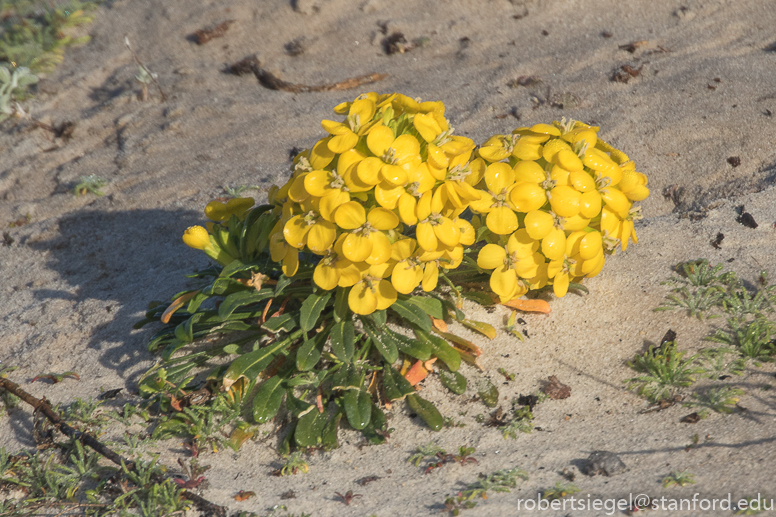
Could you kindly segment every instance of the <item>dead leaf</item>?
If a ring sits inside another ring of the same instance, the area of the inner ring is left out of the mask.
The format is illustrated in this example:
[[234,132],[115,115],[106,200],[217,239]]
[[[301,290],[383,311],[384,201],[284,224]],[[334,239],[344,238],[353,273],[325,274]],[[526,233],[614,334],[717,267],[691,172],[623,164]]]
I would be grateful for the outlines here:
[[437,329],[443,332],[447,332],[448,331],[448,327],[445,321],[444,320],[435,318],[431,316],[428,317],[432,320],[432,322],[433,326]]
[[213,39],[223,37],[229,28],[231,24],[235,22],[235,20],[228,20],[219,24],[212,28],[202,29],[196,30],[194,34],[194,39],[198,45],[202,45]]
[[696,412],[687,415],[680,420],[681,423],[685,423],[692,424],[698,423],[701,419],[700,415]]
[[241,490],[233,497],[236,501],[240,502],[244,501],[253,497],[255,497],[255,492],[251,491],[245,491]]
[[619,49],[624,50],[630,53],[634,53],[638,48],[648,45],[648,41],[644,40],[634,41],[623,45],[619,45]]
[[560,382],[557,377],[553,375],[548,378],[549,382],[541,389],[550,399],[559,400],[568,398],[571,394],[571,387]]

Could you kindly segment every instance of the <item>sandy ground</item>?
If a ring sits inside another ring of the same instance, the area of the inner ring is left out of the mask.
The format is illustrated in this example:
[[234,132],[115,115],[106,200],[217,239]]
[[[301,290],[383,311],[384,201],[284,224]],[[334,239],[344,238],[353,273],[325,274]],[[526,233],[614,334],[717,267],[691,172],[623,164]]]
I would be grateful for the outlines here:
[[[474,418],[489,411],[471,395],[449,396],[435,378],[425,382],[424,395],[465,426],[431,433],[397,403],[389,424],[397,429],[385,446],[365,447],[356,433],[344,431],[340,450],[309,456],[310,473],[282,479],[269,474],[280,465],[275,436],[246,444],[239,453],[204,454],[201,463],[212,465],[203,497],[231,508],[265,514],[276,504],[317,516],[436,515],[445,499],[484,472],[518,466],[531,476],[509,494],[494,494],[464,515],[518,515],[517,503],[562,480],[561,471],[570,469],[583,498],[613,498],[645,493],[652,496],[718,498],[775,497],[776,393],[773,367],[748,368],[743,376],[726,381],[747,391],[739,403],[748,410],[728,416],[715,415],[692,426],[678,421],[691,410],[677,406],[658,413],[640,414],[647,402],[624,389],[623,380],[634,374],[624,363],[673,328],[683,349],[698,350],[714,325],[671,312],[654,313],[669,288],[661,285],[677,262],[705,256],[752,281],[762,268],[776,279],[776,194],[776,4],[771,0],[506,1],[270,0],[167,1],[119,0],[105,2],[90,30],[92,43],[68,53],[62,66],[39,84],[39,94],[30,106],[34,117],[48,123],[76,122],[74,137],[66,143],[28,122],[6,121],[0,127],[0,224],[8,236],[0,247],[0,360],[19,368],[10,378],[57,403],[98,396],[101,389],[126,388],[113,405],[127,403],[139,377],[155,360],[144,347],[153,329],[131,330],[150,300],[163,300],[188,286],[184,274],[206,263],[203,256],[185,247],[179,238],[184,228],[203,219],[201,209],[227,185],[261,185],[264,190],[251,192],[261,202],[268,186],[286,178],[291,148],[309,146],[323,134],[318,121],[331,117],[331,107],[361,91],[296,94],[265,89],[252,77],[224,74],[224,66],[254,53],[277,76],[296,83],[321,84],[378,71],[390,76],[370,89],[444,101],[456,132],[480,141],[516,127],[568,117],[600,125],[602,137],[626,152],[649,177],[653,195],[642,203],[645,218],[637,227],[641,243],[610,259],[602,275],[589,282],[590,296],[555,299],[549,316],[525,316],[530,339],[472,337],[484,348],[484,375],[500,385],[502,402],[536,391],[550,374],[572,387],[570,399],[542,403],[535,412],[537,430],[509,441]],[[450,452],[462,445],[475,446],[478,465],[449,465],[427,475],[406,461],[416,447],[434,440]],[[0,418],[0,446],[10,450],[33,446],[30,413],[18,410]],[[123,43],[124,34],[159,80],[169,99],[138,102],[137,68]],[[580,475],[581,462],[595,449],[617,452],[630,470],[612,477]],[[67,193],[81,176],[91,173],[108,179],[104,198]],[[189,36],[197,29],[231,19],[236,20],[224,37],[198,47]],[[408,53],[385,54],[383,30],[426,42]],[[695,474],[696,485],[663,489],[660,480],[672,471],[686,469]],[[77,370],[82,381],[27,384],[37,373]],[[188,453],[172,440],[154,448],[171,468]],[[501,327],[508,311],[471,311],[471,316]],[[753,230],[736,222],[735,208],[743,204],[760,225]],[[641,72],[626,83],[611,80],[623,64]],[[607,515],[611,510],[573,511],[569,505],[548,515]],[[349,490],[364,495],[345,507],[333,494]],[[232,499],[238,490],[253,490],[258,496],[241,503]],[[505,383],[497,368],[517,373],[516,381]],[[29,214],[31,223],[10,229],[7,224]],[[284,47],[295,41],[304,51],[292,57]],[[720,250],[709,243],[719,231],[726,235]],[[363,487],[354,482],[370,474],[381,478]],[[673,515],[731,514],[699,511],[669,512]],[[700,436],[700,446],[685,451],[694,433]],[[541,83],[520,86],[532,75]],[[640,41],[632,53],[621,47]],[[280,499],[291,488],[296,499]]]

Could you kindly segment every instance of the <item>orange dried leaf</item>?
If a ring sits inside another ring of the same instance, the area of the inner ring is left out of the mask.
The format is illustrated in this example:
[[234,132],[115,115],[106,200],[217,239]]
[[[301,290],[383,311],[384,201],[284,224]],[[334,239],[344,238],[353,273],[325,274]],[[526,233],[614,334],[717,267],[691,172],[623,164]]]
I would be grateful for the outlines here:
[[409,385],[415,386],[427,377],[428,373],[424,366],[422,361],[418,360],[406,374],[404,377],[411,384]]
[[441,331],[442,332],[446,332],[448,331],[448,327],[445,321],[441,319],[437,319],[431,316],[429,316],[432,321],[432,323],[433,327]]
[[241,502],[253,497],[255,497],[255,492],[251,491],[246,491],[240,490],[234,497],[235,501]]
[[529,300],[521,299],[514,299],[502,304],[508,307],[526,312],[538,312],[547,314],[551,312],[551,307],[547,301],[538,299]]
[[424,368],[429,371],[433,371],[433,364],[437,361],[437,357],[432,357],[432,358],[424,362]]
[[482,354],[482,350],[478,346],[467,340],[456,335],[450,333],[446,333],[435,330],[436,333],[455,346],[458,345],[457,348],[463,348],[478,357]]
[[190,292],[182,295],[175,299],[170,305],[164,312],[161,318],[161,323],[169,323],[171,316],[187,302],[193,298],[200,293],[200,289],[196,291]]

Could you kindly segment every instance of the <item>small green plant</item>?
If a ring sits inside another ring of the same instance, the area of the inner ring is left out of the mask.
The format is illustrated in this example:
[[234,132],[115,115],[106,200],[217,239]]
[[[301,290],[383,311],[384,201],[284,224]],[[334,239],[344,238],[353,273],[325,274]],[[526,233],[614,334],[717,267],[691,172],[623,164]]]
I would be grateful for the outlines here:
[[300,472],[305,473],[309,473],[309,465],[303,458],[301,452],[296,451],[287,456],[286,457],[286,461],[279,471],[279,475],[282,476],[294,475]]
[[507,381],[514,381],[517,374],[513,373],[509,373],[505,368],[500,368],[499,367],[498,372],[504,376]]
[[481,475],[478,481],[467,486],[460,494],[465,500],[471,500],[477,497],[487,499],[487,492],[510,492],[510,489],[517,487],[517,479],[528,480],[528,474],[524,470],[517,468],[501,470],[485,475]]
[[691,317],[696,317],[702,320],[704,316],[708,319],[719,317],[715,314],[705,315],[706,312],[719,305],[723,299],[724,293],[720,288],[715,286],[698,288],[699,289],[691,291],[685,286],[672,290],[673,294],[667,296],[665,301],[654,310],[661,311],[681,309],[686,309]]
[[0,63],[0,121],[20,112],[18,104],[14,106],[13,101],[23,96],[27,87],[38,82],[38,77],[32,74],[28,68],[21,66],[17,67],[11,71],[12,67],[6,63]]
[[149,86],[157,77],[157,73],[149,73],[146,68],[142,66],[138,66],[139,71],[135,78],[141,85],[141,95],[140,100],[144,102],[149,99]]
[[240,420],[239,410],[230,407],[223,394],[211,404],[196,406],[184,407],[178,412],[168,418],[164,418],[153,432],[152,437],[162,439],[177,435],[188,436],[195,444],[199,448],[205,445],[209,445],[214,453],[218,451],[218,447],[229,445],[227,437],[221,433],[222,429]]
[[668,283],[681,283],[697,287],[706,287],[727,284],[733,273],[725,273],[719,274],[724,267],[721,263],[715,266],[711,266],[707,259],[697,259],[678,264],[674,269],[680,276],[669,279]]
[[673,471],[670,475],[665,477],[662,481],[663,487],[665,488],[673,486],[679,486],[683,487],[690,484],[695,484],[695,476],[687,470],[682,471]]
[[105,195],[99,189],[107,185],[107,181],[100,177],[92,174],[87,176],[81,176],[78,184],[75,185],[71,191],[75,195],[85,195],[89,193],[99,196]]
[[436,457],[436,456],[441,454],[442,456],[446,455],[446,451],[433,442],[431,442],[423,446],[418,446],[415,453],[407,461],[417,467],[425,459]]
[[89,428],[96,429],[101,427],[107,422],[107,417],[97,411],[104,402],[99,400],[94,400],[90,397],[88,401],[78,398],[63,410],[62,419],[72,424],[77,423],[83,424]]
[[524,341],[524,337],[520,328],[516,323],[518,314],[517,311],[513,311],[511,315],[509,316],[506,324],[504,330],[510,335],[517,338],[521,341]]
[[776,351],[776,344],[773,340],[773,336],[776,331],[776,326],[773,322],[762,317],[757,317],[751,321],[743,321],[737,318],[729,318],[727,321],[729,329],[719,329],[705,340],[722,343],[738,349],[742,356],[756,362],[768,362],[773,360],[773,356]]
[[695,382],[695,376],[704,373],[704,369],[692,366],[696,356],[684,359],[684,352],[680,352],[674,341],[665,343],[658,347],[652,346],[643,354],[635,356],[633,361],[628,362],[627,365],[642,375],[625,380],[629,390],[637,386],[639,395],[647,397],[651,402],[656,402],[673,397],[679,388],[687,387]]
[[699,352],[697,356],[696,363],[707,372],[708,378],[718,378],[725,375],[741,376],[745,367],[745,361],[740,357],[735,357],[729,360],[727,356],[738,356],[737,351],[729,347],[721,347],[713,349],[705,349]]
[[570,495],[578,493],[581,490],[574,485],[569,483],[565,484],[558,481],[553,488],[545,489],[542,496],[542,498],[551,501],[563,499]]
[[106,415],[128,427],[134,424],[133,417],[138,416],[144,423],[148,423],[151,419],[150,413],[147,409],[132,403],[127,403],[122,408],[121,413],[114,410],[109,411]]
[[693,393],[692,396],[695,400],[683,404],[688,407],[700,407],[712,410],[718,413],[728,414],[732,413],[739,399],[745,392],[741,389],[728,386],[710,388],[706,392],[698,393]]
[[241,195],[247,191],[254,190],[262,190],[262,187],[258,185],[240,185],[235,187],[224,186],[222,187],[227,196],[231,198],[238,198],[243,196]]

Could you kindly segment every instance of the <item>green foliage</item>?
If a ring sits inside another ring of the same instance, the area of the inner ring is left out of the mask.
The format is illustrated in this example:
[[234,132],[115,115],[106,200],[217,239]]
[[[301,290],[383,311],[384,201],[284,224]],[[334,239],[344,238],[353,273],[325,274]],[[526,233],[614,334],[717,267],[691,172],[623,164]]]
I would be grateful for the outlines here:
[[746,393],[743,390],[729,386],[724,386],[720,387],[714,387],[702,392],[692,394],[694,400],[683,404],[688,407],[700,407],[712,410],[718,413],[728,414],[732,413],[740,397]]
[[105,195],[99,189],[107,185],[107,181],[100,177],[92,174],[87,176],[81,176],[78,184],[75,185],[71,191],[75,195],[85,195],[89,193],[99,196]]
[[551,501],[563,499],[570,495],[580,492],[579,488],[572,484],[565,484],[558,481],[554,487],[544,490],[542,498]]
[[773,356],[776,351],[776,343],[772,340],[776,327],[773,322],[762,317],[757,317],[751,321],[746,321],[736,318],[729,318],[727,321],[729,329],[719,329],[705,340],[722,343],[736,348],[743,357],[757,362],[762,361],[768,362],[773,360]]
[[446,451],[433,442],[430,442],[423,446],[418,446],[415,453],[407,461],[414,464],[417,468],[424,459],[432,458],[440,454],[443,456],[446,455]]
[[183,407],[181,411],[169,416],[164,417],[153,432],[152,439],[164,439],[174,436],[183,436],[193,441],[198,449],[208,444],[213,452],[217,452],[219,446],[230,446],[229,439],[222,433],[223,429],[238,422],[240,418],[239,411],[229,406],[224,396],[218,396],[212,404]]
[[673,486],[678,486],[683,487],[690,484],[695,484],[695,476],[687,470],[682,471],[674,471],[670,475],[665,477],[662,481],[663,487],[665,488]]
[[76,38],[72,29],[92,22],[94,17],[91,13],[102,0],[81,1],[77,0],[68,0],[57,5],[39,0],[1,0],[0,5],[0,61],[6,61],[18,67],[26,67],[35,72],[49,71],[62,61],[66,47],[82,45],[91,40],[87,34]]
[[653,402],[671,398],[679,388],[691,386],[695,381],[695,376],[704,373],[704,369],[692,366],[696,356],[685,359],[683,358],[685,353],[678,350],[675,342],[667,342],[658,347],[652,346],[643,354],[635,356],[633,361],[628,362],[628,366],[643,375],[625,380],[628,385],[628,390],[638,386],[638,393]]
[[27,87],[38,82],[38,77],[32,74],[28,68],[21,66],[15,67],[7,63],[0,63],[0,121],[1,121],[14,114],[17,109],[11,105],[14,100],[20,100],[24,95]]
[[296,451],[286,456],[286,460],[285,462],[279,471],[279,475],[282,476],[294,475],[300,472],[305,473],[309,473],[309,466],[302,456],[301,452]]
[[[706,376],[711,379],[715,379],[724,375],[741,376],[746,364],[744,359],[739,356],[737,350],[727,347],[720,347],[713,349],[702,349],[697,356],[696,363],[706,371]],[[728,360],[729,355],[734,357]]]

